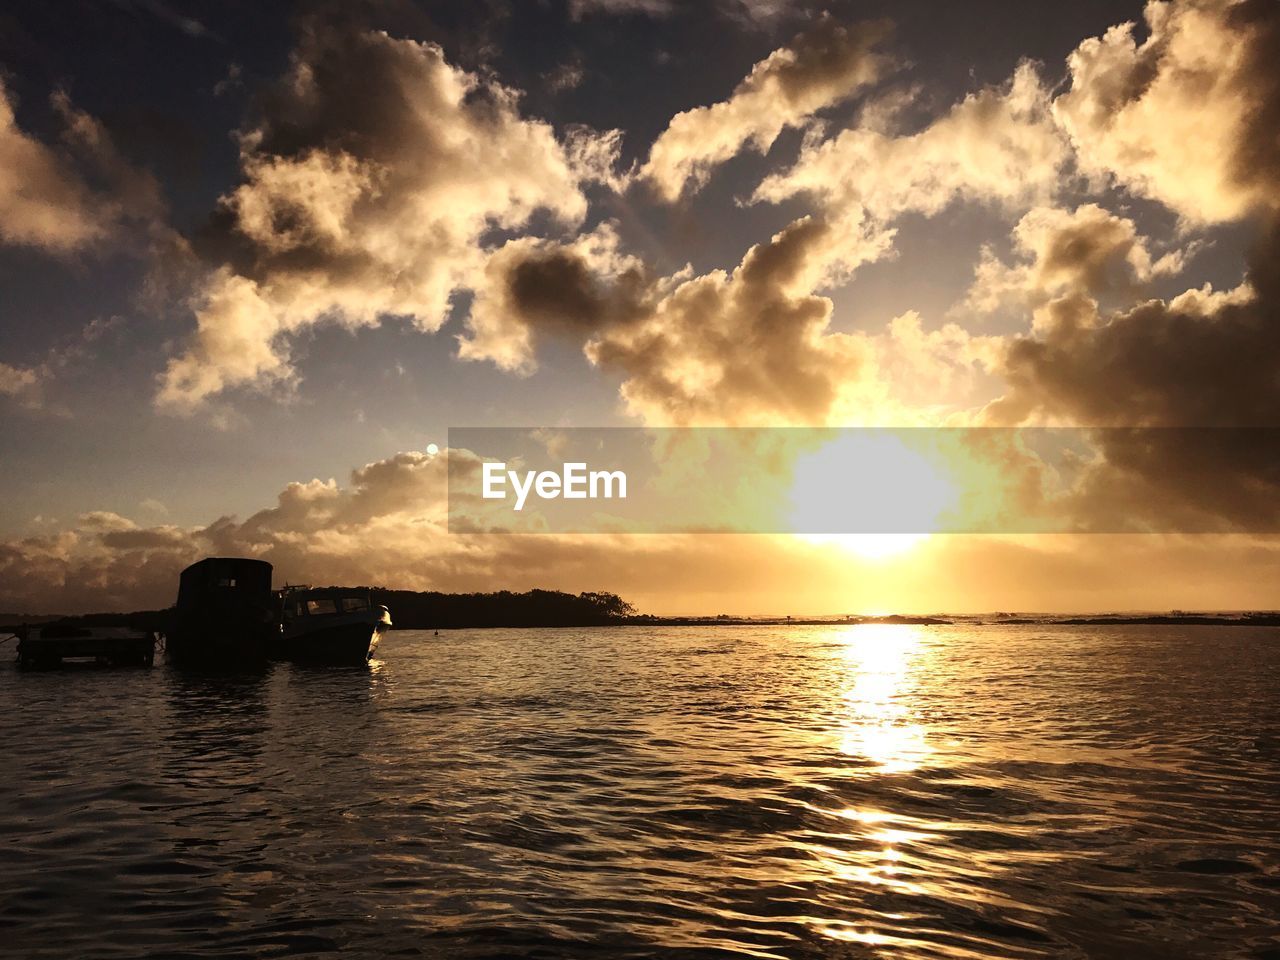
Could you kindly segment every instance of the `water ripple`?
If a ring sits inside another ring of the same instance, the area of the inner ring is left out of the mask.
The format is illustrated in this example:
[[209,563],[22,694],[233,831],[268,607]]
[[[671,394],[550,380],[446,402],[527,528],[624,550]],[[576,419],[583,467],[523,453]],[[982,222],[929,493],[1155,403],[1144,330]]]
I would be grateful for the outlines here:
[[1280,957],[1280,635],[1269,629],[833,626],[828,627],[394,633],[369,671],[275,669],[244,676],[197,676],[171,670],[0,672],[6,764],[0,783],[0,955],[18,957],[596,957],[913,958]]

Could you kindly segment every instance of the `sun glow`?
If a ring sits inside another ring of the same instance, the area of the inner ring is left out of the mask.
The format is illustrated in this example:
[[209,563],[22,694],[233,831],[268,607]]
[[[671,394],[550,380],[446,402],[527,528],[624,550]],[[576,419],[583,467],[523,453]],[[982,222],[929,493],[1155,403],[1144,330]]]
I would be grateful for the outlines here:
[[871,560],[882,560],[896,557],[909,552],[930,539],[932,535],[927,533],[878,533],[874,534],[800,534],[799,537],[806,542],[818,544],[830,544],[864,559]]
[[910,433],[887,431],[842,432],[835,441],[796,461],[791,490],[791,526],[798,536],[811,543],[831,543],[863,559],[880,560],[904,554],[929,539],[930,535],[942,527],[944,515],[958,504],[959,495],[954,483],[937,459],[909,446]]

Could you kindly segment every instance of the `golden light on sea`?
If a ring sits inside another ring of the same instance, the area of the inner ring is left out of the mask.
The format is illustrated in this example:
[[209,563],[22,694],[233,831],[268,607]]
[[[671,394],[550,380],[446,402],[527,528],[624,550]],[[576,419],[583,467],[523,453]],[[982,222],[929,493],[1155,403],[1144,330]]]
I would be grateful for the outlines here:
[[931,753],[923,725],[913,721],[906,699],[925,653],[921,628],[911,625],[889,624],[860,624],[844,630],[841,662],[847,671],[843,694],[841,751],[871,761],[881,773],[905,773],[918,768]]

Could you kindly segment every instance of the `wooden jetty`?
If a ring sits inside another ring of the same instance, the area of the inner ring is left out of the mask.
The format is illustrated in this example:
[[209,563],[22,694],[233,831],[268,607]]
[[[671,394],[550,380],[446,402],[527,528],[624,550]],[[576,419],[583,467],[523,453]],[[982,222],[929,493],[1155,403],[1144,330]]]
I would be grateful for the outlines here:
[[17,627],[13,631],[18,637],[17,652],[19,667],[42,669],[55,668],[68,660],[87,660],[115,666],[150,666],[154,663],[155,639],[154,633],[118,628],[94,628],[51,624],[47,625]]

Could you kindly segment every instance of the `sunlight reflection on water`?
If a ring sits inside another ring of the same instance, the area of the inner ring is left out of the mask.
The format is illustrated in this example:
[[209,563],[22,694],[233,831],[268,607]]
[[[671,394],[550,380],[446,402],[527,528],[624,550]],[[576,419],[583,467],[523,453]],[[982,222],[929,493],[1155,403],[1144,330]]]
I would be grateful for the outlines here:
[[0,957],[236,956],[607,957],[931,958],[1273,957],[1280,904],[1280,715],[1280,642],[1265,629],[837,626],[392,633],[370,670],[273,669],[226,679],[158,669],[27,674],[0,668],[5,777],[0,779]]
[[912,720],[910,701],[914,673],[927,669],[927,647],[922,640],[923,627],[897,624],[865,624],[843,628],[841,638],[845,645],[842,660],[847,671],[843,695],[847,713],[840,749],[848,755],[864,757],[873,762],[880,773],[903,773],[918,768],[930,754],[925,728]]

